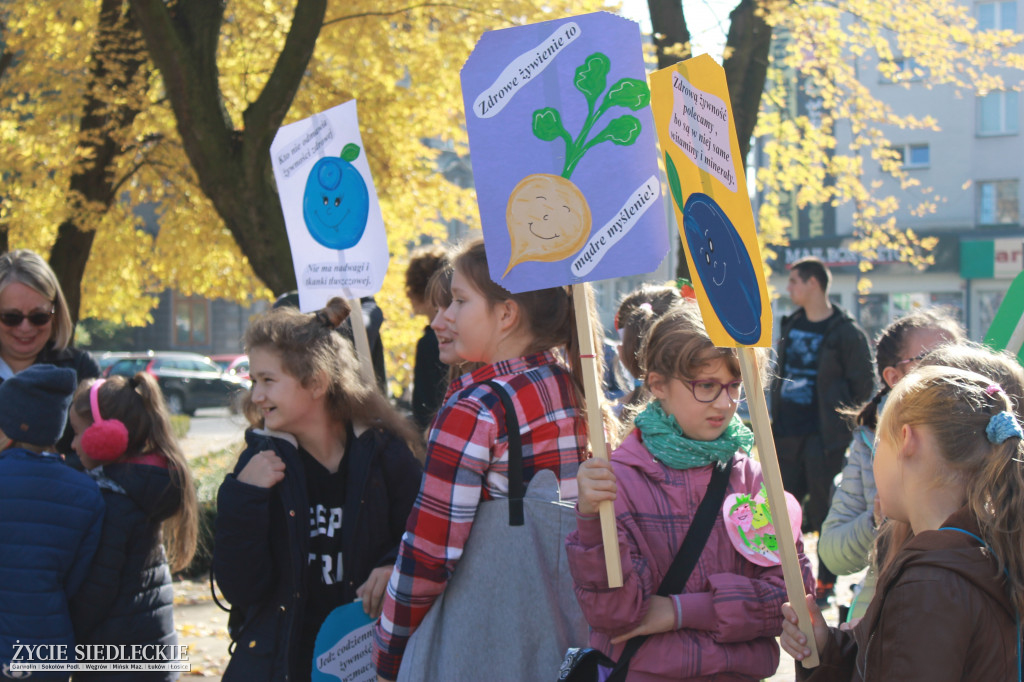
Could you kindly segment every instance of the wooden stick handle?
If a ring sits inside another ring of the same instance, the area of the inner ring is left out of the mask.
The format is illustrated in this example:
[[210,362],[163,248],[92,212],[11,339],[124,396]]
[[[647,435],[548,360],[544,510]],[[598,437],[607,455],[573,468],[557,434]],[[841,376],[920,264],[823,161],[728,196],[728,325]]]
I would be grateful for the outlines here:
[[[588,312],[585,285],[576,283],[573,287],[573,297],[583,370],[583,379],[587,409],[588,435],[594,457],[608,461],[601,407],[600,377],[598,376],[592,328]],[[621,587],[623,583],[614,508],[614,502],[604,501],[599,504],[599,514],[609,587],[614,588]]]
[[372,363],[371,352],[360,300],[357,298],[347,300],[351,310],[350,316],[357,355],[360,366],[360,372],[364,381],[374,387],[378,386]]
[[774,528],[779,547],[788,599],[799,619],[800,629],[806,637],[811,654],[800,663],[806,668],[814,668],[820,664],[812,626],[811,617],[805,598],[805,589],[788,512],[780,470],[763,390],[754,349],[741,346],[739,353],[742,377],[749,407],[751,420]]

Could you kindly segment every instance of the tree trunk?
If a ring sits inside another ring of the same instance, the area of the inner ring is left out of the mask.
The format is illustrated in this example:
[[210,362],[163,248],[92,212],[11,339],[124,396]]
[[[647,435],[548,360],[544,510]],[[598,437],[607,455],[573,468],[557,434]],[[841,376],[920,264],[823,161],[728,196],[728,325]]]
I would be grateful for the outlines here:
[[[688,45],[683,53],[667,54],[665,52],[675,45],[687,45],[691,38],[685,19],[681,0],[647,0],[652,23],[652,31],[657,36],[654,40],[659,70],[668,67],[690,56],[691,52]],[[676,269],[676,277],[690,279],[690,276],[684,250],[679,248]]]
[[324,19],[327,0],[297,0],[290,30],[274,68],[260,96],[245,110],[242,126],[237,129],[227,116],[220,93],[216,60],[219,35],[225,9],[224,0],[179,0],[175,4],[159,0],[129,0],[153,61],[162,74],[184,148],[201,186],[248,259],[256,275],[277,295],[295,288],[295,278],[284,220],[271,169],[269,147],[292,102],[311,57]]
[[742,0],[729,15],[731,21],[726,43],[729,56],[723,63],[732,106],[734,121],[740,148],[740,156],[744,161],[749,153],[751,137],[757,120],[760,103],[766,80],[771,40],[771,28],[757,12],[758,4],[755,0]]
[[79,124],[78,147],[82,152],[79,157],[92,159],[70,177],[69,214],[58,228],[58,235],[50,255],[50,264],[58,278],[73,322],[78,322],[81,304],[81,284],[95,234],[95,230],[88,227],[90,213],[98,209],[107,210],[116,198],[116,180],[112,175],[112,165],[120,150],[116,133],[129,127],[140,110],[128,102],[110,106],[94,93],[111,86],[124,92],[146,62],[141,36],[131,21],[122,0],[102,0],[97,38],[92,50],[90,81],[83,114]]
[[[681,0],[648,0],[648,6],[652,24],[652,30],[655,36],[654,41],[658,62],[658,68],[663,69],[690,56],[691,52],[688,44],[691,38],[684,15]],[[666,53],[677,44],[681,46],[687,46],[684,52],[672,54]]]
[[[733,116],[739,143],[741,159],[746,160],[750,147],[750,139],[755,126],[766,78],[772,29],[756,14],[757,0],[741,0],[730,14],[731,22],[726,44],[726,51],[729,56],[723,63],[733,111]],[[690,37],[680,0],[648,0],[653,32],[662,37],[655,39],[659,69],[670,66],[681,59],[664,53],[671,45],[688,43]],[[680,248],[676,271],[677,277],[690,278],[684,250]]]

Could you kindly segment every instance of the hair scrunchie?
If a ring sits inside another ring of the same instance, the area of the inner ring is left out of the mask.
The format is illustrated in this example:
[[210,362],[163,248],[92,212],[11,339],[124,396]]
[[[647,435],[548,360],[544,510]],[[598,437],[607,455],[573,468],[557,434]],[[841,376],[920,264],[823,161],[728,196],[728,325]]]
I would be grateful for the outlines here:
[[1000,444],[1012,437],[1024,439],[1024,431],[1013,413],[1009,411],[1003,411],[991,417],[985,431],[989,441],[994,444]]

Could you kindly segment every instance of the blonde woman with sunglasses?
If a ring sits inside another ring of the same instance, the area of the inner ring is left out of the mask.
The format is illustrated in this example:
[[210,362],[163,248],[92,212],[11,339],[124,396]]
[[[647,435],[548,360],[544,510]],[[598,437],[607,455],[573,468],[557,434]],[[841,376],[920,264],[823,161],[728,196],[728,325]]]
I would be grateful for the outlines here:
[[[79,382],[85,379],[98,377],[100,373],[98,365],[88,352],[70,347],[73,325],[66,302],[55,273],[41,256],[30,250],[14,250],[0,256],[0,381],[6,380],[35,363],[46,363],[75,370]],[[69,455],[73,432],[68,425],[56,448],[62,454]]]

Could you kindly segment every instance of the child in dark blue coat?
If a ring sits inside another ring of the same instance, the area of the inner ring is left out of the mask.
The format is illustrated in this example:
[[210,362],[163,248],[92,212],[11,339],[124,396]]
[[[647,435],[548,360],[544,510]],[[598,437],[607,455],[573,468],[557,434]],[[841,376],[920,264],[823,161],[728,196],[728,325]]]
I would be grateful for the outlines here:
[[391,407],[374,383],[362,380],[351,344],[334,331],[348,310],[339,298],[315,317],[284,307],[254,318],[244,337],[253,385],[244,408],[254,428],[246,432],[246,447],[233,471],[219,489],[213,572],[224,594],[232,604],[235,646],[224,681],[310,680],[312,672],[314,645],[319,629],[333,609],[361,597],[365,611],[376,619],[407,519],[419,489],[422,469],[409,447],[418,435]]
[[[73,400],[70,419],[75,435],[72,445],[88,473],[101,490],[107,509],[100,545],[85,582],[71,603],[71,612],[79,642],[88,645],[146,645],[149,658],[176,658],[177,637],[173,620],[173,587],[170,572],[185,569],[194,554],[197,534],[197,503],[189,467],[171,430],[169,412],[155,378],[142,371],[131,378],[122,376],[82,382]],[[168,669],[141,672],[93,671],[75,673],[77,680],[141,680],[159,682],[177,679],[177,673]]]
[[[10,671],[12,659],[25,660],[24,647],[15,651],[15,646],[53,645],[65,647],[63,661],[73,662],[75,641],[68,603],[82,584],[100,539],[104,505],[96,485],[85,475],[66,466],[52,449],[63,433],[76,380],[75,371],[46,364],[33,365],[0,384],[0,566],[0,677],[28,677],[28,673]],[[67,672],[31,672],[31,679],[67,679]]]

